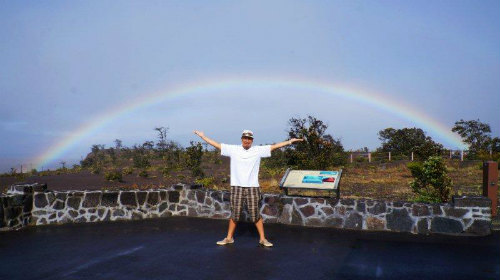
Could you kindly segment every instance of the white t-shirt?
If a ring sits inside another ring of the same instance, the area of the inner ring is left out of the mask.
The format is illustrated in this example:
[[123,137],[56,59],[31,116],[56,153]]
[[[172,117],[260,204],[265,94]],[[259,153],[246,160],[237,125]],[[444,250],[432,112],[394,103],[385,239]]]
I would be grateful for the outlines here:
[[231,178],[230,182],[231,186],[252,187],[259,187],[258,176],[260,165],[260,159],[263,157],[271,157],[271,145],[259,146],[253,146],[246,150],[240,145],[235,145],[221,144],[221,155],[230,157],[230,172]]

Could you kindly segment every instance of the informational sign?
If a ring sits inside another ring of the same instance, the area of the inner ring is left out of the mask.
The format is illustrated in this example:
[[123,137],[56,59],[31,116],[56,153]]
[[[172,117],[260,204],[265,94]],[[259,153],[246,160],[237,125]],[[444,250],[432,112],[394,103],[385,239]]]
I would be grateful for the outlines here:
[[280,183],[280,187],[286,190],[290,188],[311,189],[337,191],[342,171],[343,170],[335,171],[329,171],[307,170],[292,170],[288,169],[282,179]]

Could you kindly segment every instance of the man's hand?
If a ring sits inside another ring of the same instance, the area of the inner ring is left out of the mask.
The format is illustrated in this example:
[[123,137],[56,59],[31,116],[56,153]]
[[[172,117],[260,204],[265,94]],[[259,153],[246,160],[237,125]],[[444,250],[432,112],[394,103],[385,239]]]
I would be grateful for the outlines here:
[[305,140],[302,138],[294,138],[289,140],[291,145],[293,143],[296,142],[300,142]]
[[194,129],[194,133],[200,137],[204,137],[205,136],[203,132],[195,130]]
[[206,142],[211,145],[220,150],[221,148],[221,144],[207,137],[206,137],[204,133],[200,131],[194,130],[193,132],[201,138]]

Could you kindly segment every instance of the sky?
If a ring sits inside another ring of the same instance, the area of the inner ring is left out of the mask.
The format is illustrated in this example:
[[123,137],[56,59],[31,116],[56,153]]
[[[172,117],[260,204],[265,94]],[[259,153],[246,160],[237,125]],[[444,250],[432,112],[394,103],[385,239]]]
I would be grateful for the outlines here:
[[255,144],[267,144],[287,140],[288,119],[313,115],[328,125],[327,133],[340,140],[347,150],[367,147],[373,150],[380,146],[377,132],[386,128],[418,127],[447,148],[460,149],[461,145],[450,132],[456,121],[479,119],[492,127],[492,137],[500,134],[500,1],[443,1],[185,1],[0,1],[0,173],[23,164],[24,168],[56,168],[62,160],[69,164],[78,163],[90,150],[91,145],[100,143],[112,148],[114,139],[121,139],[126,147],[157,139],[156,127],[169,127],[167,138],[185,146],[200,139],[191,131],[200,129],[215,141],[238,144],[242,129],[252,129],[255,134]]

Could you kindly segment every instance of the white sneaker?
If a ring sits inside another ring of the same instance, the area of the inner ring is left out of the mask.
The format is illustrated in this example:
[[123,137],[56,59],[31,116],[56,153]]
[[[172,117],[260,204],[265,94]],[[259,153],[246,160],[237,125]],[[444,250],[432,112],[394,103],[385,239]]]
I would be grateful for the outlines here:
[[274,245],[267,240],[268,239],[262,239],[264,240],[260,240],[259,243],[261,246],[267,247],[271,247]]
[[225,245],[234,243],[234,239],[233,238],[229,239],[228,238],[224,238],[224,239],[215,243],[218,245]]

